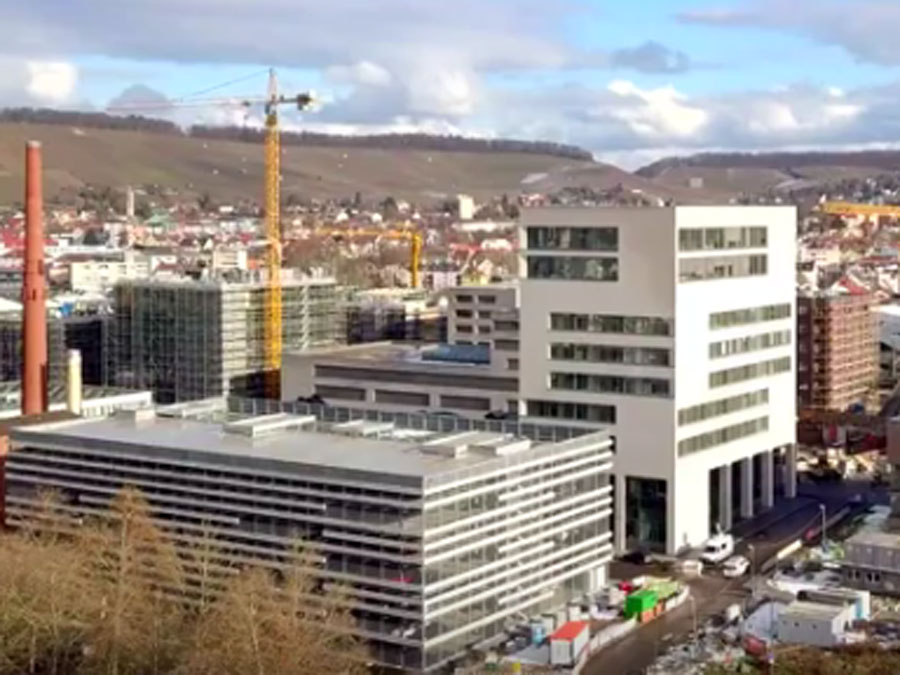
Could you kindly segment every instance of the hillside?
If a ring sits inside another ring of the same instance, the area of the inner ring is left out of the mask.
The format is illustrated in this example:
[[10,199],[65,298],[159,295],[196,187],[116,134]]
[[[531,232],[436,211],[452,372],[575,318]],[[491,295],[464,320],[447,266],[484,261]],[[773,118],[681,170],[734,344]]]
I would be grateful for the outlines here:
[[682,189],[688,187],[692,179],[702,178],[704,189],[734,195],[805,189],[900,171],[900,151],[862,151],[844,153],[832,152],[739,154],[735,153],[711,153],[663,159],[639,169],[636,174],[665,189]]
[[[668,187],[609,165],[582,158],[584,152],[567,146],[515,141],[485,141],[416,136],[349,139],[343,147],[340,138],[297,134],[283,144],[283,195],[319,198],[349,198],[359,191],[365,199],[380,199],[390,195],[420,203],[438,201],[464,192],[482,200],[506,193],[512,196],[524,192],[552,192],[564,187],[637,190],[652,198],[709,201],[720,196],[709,191],[691,191],[679,186]],[[6,121],[0,114],[0,205],[21,202],[23,187],[23,146],[27,139],[39,139],[45,144],[45,190],[48,198],[72,195],[85,184],[114,188],[149,185],[173,188],[187,195],[209,194],[216,202],[259,198],[262,187],[263,166],[261,142],[253,133],[240,140],[220,137],[235,135],[235,130],[193,130],[189,135],[168,127],[142,128],[143,120],[126,118],[117,129],[105,128],[103,116],[86,116],[78,127],[50,117],[49,123]]]

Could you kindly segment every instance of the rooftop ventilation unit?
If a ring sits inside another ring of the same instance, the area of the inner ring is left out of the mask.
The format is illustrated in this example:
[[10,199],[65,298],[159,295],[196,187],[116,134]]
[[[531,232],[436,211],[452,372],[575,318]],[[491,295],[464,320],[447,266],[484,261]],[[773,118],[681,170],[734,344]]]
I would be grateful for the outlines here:
[[360,419],[336,424],[331,427],[331,431],[338,434],[355,437],[377,438],[381,438],[392,435],[395,427],[394,423],[390,422],[380,422]]
[[423,452],[457,458],[474,452],[496,457],[509,455],[530,448],[531,444],[530,440],[517,438],[511,435],[491,432],[475,431],[471,431],[440,437],[423,444],[421,448]]
[[136,423],[151,421],[156,418],[156,412],[154,408],[150,407],[140,407],[134,408],[119,409],[114,412],[114,418],[126,420]]
[[223,424],[223,431],[227,434],[233,434],[256,438],[291,429],[296,430],[316,423],[316,418],[312,415],[301,416],[284,413],[274,414],[249,418]]

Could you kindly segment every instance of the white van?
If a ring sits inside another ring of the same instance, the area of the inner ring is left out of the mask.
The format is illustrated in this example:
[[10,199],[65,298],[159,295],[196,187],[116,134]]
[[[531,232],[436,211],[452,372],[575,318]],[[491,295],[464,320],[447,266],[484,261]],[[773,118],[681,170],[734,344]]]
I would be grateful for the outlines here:
[[700,557],[705,563],[715,564],[723,561],[730,557],[734,551],[734,540],[733,536],[729,534],[719,533],[709,538],[703,547]]

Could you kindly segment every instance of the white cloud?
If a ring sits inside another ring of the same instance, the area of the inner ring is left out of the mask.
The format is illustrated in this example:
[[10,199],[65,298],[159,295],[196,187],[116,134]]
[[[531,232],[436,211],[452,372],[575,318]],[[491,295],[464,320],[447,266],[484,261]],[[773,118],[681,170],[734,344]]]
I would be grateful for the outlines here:
[[364,60],[351,65],[337,65],[328,67],[325,71],[325,75],[329,80],[338,84],[373,86],[385,87],[392,83],[392,75],[387,69],[370,61]]
[[639,105],[617,106],[613,105],[609,111],[610,115],[627,123],[636,134],[650,138],[683,137],[696,134],[709,122],[709,115],[705,110],[687,104],[685,97],[672,87],[644,90],[629,81],[615,80],[608,85],[608,90],[620,98]]
[[735,7],[704,9],[683,12],[677,15],[684,22],[732,28],[758,27],[801,35],[823,44],[842,47],[860,60],[886,65],[900,65],[900,42],[896,38],[896,26],[900,24],[900,5],[894,0],[775,0],[744,0]]
[[74,92],[78,79],[78,72],[75,66],[66,62],[52,62],[28,61],[27,67],[30,78],[26,89],[29,94],[37,99],[53,103],[60,103],[68,99]]

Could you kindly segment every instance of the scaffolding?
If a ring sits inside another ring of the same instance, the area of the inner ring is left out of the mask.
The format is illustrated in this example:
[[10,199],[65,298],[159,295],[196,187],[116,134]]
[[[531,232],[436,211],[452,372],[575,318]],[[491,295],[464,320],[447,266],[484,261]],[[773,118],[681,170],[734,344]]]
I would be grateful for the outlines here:
[[797,299],[800,318],[798,322],[798,380],[801,406],[818,410],[844,411],[851,405],[865,402],[874,390],[878,374],[878,352],[877,327],[871,309],[874,299],[869,295],[835,295],[819,294]]
[[[262,275],[254,274],[231,280],[123,280],[114,289],[115,305],[109,344],[111,385],[152,390],[158,403],[175,403],[232,394],[260,396],[266,395],[266,294],[268,286]],[[338,344],[343,341],[345,330],[340,300],[341,290],[332,278],[306,277],[285,269],[282,278],[282,343],[285,351],[299,351]]]

